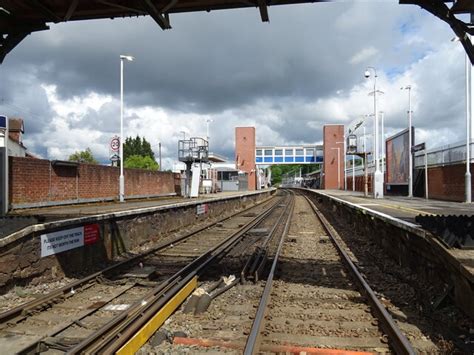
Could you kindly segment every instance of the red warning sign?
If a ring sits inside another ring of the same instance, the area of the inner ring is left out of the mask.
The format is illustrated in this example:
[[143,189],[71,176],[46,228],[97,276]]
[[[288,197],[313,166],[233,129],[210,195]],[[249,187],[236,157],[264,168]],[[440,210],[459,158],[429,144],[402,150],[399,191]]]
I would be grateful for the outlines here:
[[99,240],[100,236],[100,228],[99,224],[92,224],[88,225],[84,225],[84,245],[88,245],[96,243]]

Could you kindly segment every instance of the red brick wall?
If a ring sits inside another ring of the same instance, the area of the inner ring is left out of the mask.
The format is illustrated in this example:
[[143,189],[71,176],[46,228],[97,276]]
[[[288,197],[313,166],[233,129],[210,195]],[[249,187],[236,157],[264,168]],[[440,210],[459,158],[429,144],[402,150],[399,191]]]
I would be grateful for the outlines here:
[[[324,163],[323,170],[324,174],[323,181],[323,189],[344,189],[344,164],[343,160],[344,156],[344,143],[335,143],[344,141],[344,125],[325,125],[323,128],[323,139],[324,145],[323,158]],[[333,148],[340,148],[339,159],[339,167],[338,164],[338,150]],[[339,172],[339,187],[338,184],[338,168]]]
[[[92,164],[81,164],[77,167],[52,166],[48,160],[10,157],[10,183],[9,192],[11,204],[29,204],[82,199],[94,199],[117,198],[119,191],[119,168]],[[176,192],[176,181],[180,180],[173,173],[148,171],[136,169],[124,169],[125,181],[125,193],[126,197],[172,193]]]
[[256,190],[256,173],[255,154],[256,142],[255,127],[235,127],[235,144],[236,164],[236,168],[240,170],[245,171],[248,175],[248,190],[251,191]]
[[[355,179],[355,191],[364,192],[364,176],[356,176]],[[367,178],[368,184],[368,192],[371,193],[372,191],[372,174],[368,174]],[[352,176],[348,174],[347,179],[347,189],[348,191],[352,191]]]
[[[466,164],[456,164],[458,165],[453,165],[429,168],[428,171],[429,193],[429,198],[461,202],[465,200],[465,178]],[[474,164],[471,164],[471,175],[473,172]],[[474,192],[474,183],[471,188]]]

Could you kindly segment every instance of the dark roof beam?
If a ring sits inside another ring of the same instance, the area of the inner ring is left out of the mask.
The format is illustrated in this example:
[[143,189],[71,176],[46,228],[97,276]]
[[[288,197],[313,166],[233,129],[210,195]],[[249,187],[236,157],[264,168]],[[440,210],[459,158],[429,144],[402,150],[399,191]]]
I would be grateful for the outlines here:
[[139,15],[145,15],[149,14],[145,11],[127,6],[122,5],[114,3],[104,0],[96,0],[96,2],[101,4],[109,6],[115,8],[127,11],[133,12]]
[[25,2],[30,6],[33,7],[44,14],[48,19],[56,23],[61,22],[62,20],[59,16],[45,5],[39,0],[30,0]]
[[472,32],[472,28],[462,21],[456,18],[447,5],[441,0],[436,1],[432,0],[399,0],[399,4],[408,4],[417,5],[424,9],[445,22],[450,25],[450,26],[456,35],[459,39],[465,50],[472,64],[474,64],[474,47],[472,42],[467,34]]
[[268,8],[266,3],[265,0],[258,0],[258,5],[262,22],[269,22]]
[[76,9],[79,2],[79,0],[72,0],[65,15],[63,20],[65,21],[69,21],[71,18]]
[[144,3],[145,8],[149,14],[157,23],[163,30],[167,29],[171,29],[170,23],[169,20],[169,16],[163,16],[163,14],[158,11],[158,10],[152,2],[151,0],[143,0],[143,5]]
[[173,0],[169,2],[166,6],[161,9],[161,13],[167,14],[169,10],[173,8],[178,2],[180,0]]
[[22,33],[10,34],[5,38],[1,41],[0,52],[0,64],[2,64],[7,54],[17,45],[27,36],[31,33],[28,32],[20,32]]

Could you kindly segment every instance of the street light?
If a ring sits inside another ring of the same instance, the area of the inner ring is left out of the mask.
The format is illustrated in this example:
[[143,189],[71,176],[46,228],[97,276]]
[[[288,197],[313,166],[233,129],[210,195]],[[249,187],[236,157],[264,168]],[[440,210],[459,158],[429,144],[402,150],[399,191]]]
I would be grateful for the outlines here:
[[365,77],[369,78],[371,74],[370,71],[371,69],[374,73],[374,88],[373,92],[374,98],[374,106],[375,128],[374,146],[375,163],[376,169],[374,175],[374,182],[373,186],[374,198],[383,198],[384,193],[383,188],[384,178],[383,174],[380,170],[379,159],[379,153],[378,122],[377,99],[377,73],[375,67],[367,67],[365,73]]
[[[470,164],[470,147],[472,124],[472,101],[473,97],[472,92],[472,65],[469,58],[467,54],[465,56],[465,66],[466,88],[466,154],[466,162],[465,185],[465,203],[472,203],[471,181]],[[455,42],[459,41],[459,37],[454,37],[451,41]]]
[[401,90],[408,90],[408,118],[409,140],[409,162],[408,193],[408,197],[411,198],[413,197],[413,169],[412,146],[413,145],[412,138],[412,121],[411,98],[411,89],[412,89],[411,85],[407,85],[406,87],[401,87]]
[[186,132],[185,131],[181,131],[179,132],[183,134],[183,140],[186,140]]
[[123,114],[124,110],[123,97],[123,66],[124,60],[131,61],[135,60],[133,56],[124,55],[120,55],[120,64],[121,62],[120,69],[120,102],[121,100],[120,109],[120,167],[119,191],[120,202],[124,202],[124,184],[125,186],[123,170],[124,165],[123,142]]

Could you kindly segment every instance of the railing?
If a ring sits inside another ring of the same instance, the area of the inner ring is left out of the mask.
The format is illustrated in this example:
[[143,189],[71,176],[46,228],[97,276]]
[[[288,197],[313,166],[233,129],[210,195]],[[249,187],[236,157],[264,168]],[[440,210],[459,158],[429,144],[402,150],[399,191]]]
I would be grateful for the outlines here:
[[[466,141],[463,142],[459,142],[428,150],[426,153],[427,155],[428,166],[436,166],[449,165],[459,163],[465,163],[466,159]],[[415,152],[414,165],[415,168],[420,168],[424,167],[425,163],[425,152],[423,151]],[[474,150],[474,141],[471,140],[470,145],[470,157],[471,163],[474,162],[473,156]]]

